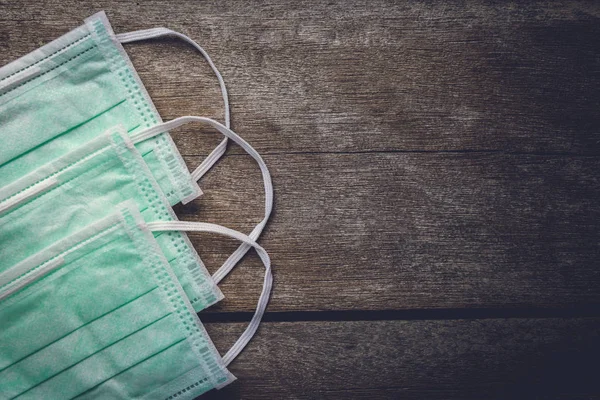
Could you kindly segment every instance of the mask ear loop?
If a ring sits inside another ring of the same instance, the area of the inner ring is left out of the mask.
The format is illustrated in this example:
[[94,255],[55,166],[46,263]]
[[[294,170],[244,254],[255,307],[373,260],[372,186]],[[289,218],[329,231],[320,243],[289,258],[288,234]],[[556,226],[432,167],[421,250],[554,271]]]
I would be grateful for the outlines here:
[[254,247],[265,267],[265,275],[263,283],[263,288],[258,301],[255,313],[246,329],[223,358],[223,362],[227,366],[236,358],[249,342],[256,332],[263,316],[268,303],[272,287],[272,275],[270,258],[267,252],[251,238],[239,232],[219,225],[207,223],[179,221],[159,221],[146,223],[150,231],[183,231],[206,232],[215,233],[234,238],[243,242],[245,245]]
[[[222,76],[205,50],[193,40],[184,34],[162,27],[157,28],[141,30],[117,34],[116,39],[122,44],[139,41],[164,37],[176,37],[190,44],[200,52],[207,62],[216,76],[218,80],[223,99],[225,112],[225,126],[230,129],[230,109],[227,90]],[[192,178],[196,181],[200,180],[224,154],[227,148],[227,136],[203,161],[191,174]]]
[[[131,135],[131,140],[135,143],[148,139],[165,131],[174,129],[184,124],[191,122],[198,122],[205,123],[215,128],[224,135],[238,144],[250,155],[256,160],[261,170],[264,183],[265,197],[265,212],[263,220],[254,228],[249,237],[252,241],[256,241],[262,232],[271,214],[273,205],[273,190],[271,178],[269,171],[264,161],[257,151],[238,135],[230,129],[224,126],[218,122],[209,118],[194,116],[184,116],[155,126]],[[252,246],[244,242],[225,262],[215,273],[212,278],[217,284],[228,274],[251,247]]]

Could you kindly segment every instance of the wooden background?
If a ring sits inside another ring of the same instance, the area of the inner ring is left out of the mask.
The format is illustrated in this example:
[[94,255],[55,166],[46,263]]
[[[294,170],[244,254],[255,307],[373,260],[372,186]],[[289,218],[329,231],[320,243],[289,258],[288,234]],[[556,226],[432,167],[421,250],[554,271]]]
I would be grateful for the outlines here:
[[[79,25],[85,17],[104,8],[116,32],[163,26],[185,33],[205,47],[224,76],[231,97],[232,127],[262,154],[271,171],[275,188],[275,211],[261,242],[273,258],[275,285],[266,320],[247,349],[230,367],[239,381],[201,398],[420,398],[600,398],[600,204],[600,5],[589,2],[531,2],[524,6],[511,2],[424,2],[344,1],[323,3],[315,1],[90,1],[0,1],[0,63],[7,63]],[[191,47],[173,39],[126,45],[131,58],[164,120],[191,113],[222,119],[223,110],[216,80],[205,63]],[[257,165],[238,147],[231,145],[226,156],[201,183],[206,195],[177,211],[182,219],[215,222],[249,233],[263,211],[262,185]],[[219,349],[225,351],[249,321],[260,290],[264,270],[254,253],[222,285],[226,300],[200,315]],[[172,133],[190,167],[194,167],[221,139],[214,131],[190,125]],[[210,271],[214,271],[237,244],[205,235],[191,235]]]

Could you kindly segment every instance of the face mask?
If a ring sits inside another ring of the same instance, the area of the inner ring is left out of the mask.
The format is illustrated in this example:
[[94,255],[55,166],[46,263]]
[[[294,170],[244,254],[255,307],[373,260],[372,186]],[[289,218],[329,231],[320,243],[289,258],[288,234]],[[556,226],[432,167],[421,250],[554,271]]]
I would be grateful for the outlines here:
[[[245,235],[211,224],[177,222],[155,222],[147,225],[132,203],[117,206],[118,212],[58,242],[0,275],[0,394],[9,399],[192,399],[210,389],[222,387],[234,379],[226,367],[248,342],[256,330],[267,303],[272,281],[269,258],[264,250]],[[243,335],[222,360],[197,317],[150,231],[189,229],[204,232],[214,232],[242,240],[256,249],[266,267],[265,284],[255,316]]]
[[[0,272],[5,270],[89,224],[111,213],[116,205],[128,199],[134,200],[146,221],[176,220],[177,217],[124,129],[117,127],[62,157],[40,168],[0,190],[0,223]],[[223,295],[214,282],[185,233],[174,232],[158,235],[157,240],[195,310],[199,311],[222,299]]]
[[[126,199],[135,199],[146,220],[176,220],[176,216],[154,181],[130,140],[122,129],[117,128],[0,190],[0,242],[4,243],[0,249],[1,271],[104,215],[115,205]],[[201,310],[221,299],[222,295],[216,286],[233,268],[250,247],[244,244],[233,253],[219,270],[210,278],[186,236],[179,233],[161,234],[157,239],[197,311]],[[174,120],[135,134],[131,139],[135,142],[145,141],[166,129],[172,129],[189,122],[199,122],[211,125],[237,143],[257,161],[263,176],[265,187],[265,216],[249,236],[255,241],[262,231],[271,213],[273,200],[273,191],[269,171],[259,154],[246,142],[232,131],[215,121],[207,118],[187,116]],[[34,241],[22,240],[29,237],[37,237]]]
[[[66,155],[44,166],[0,190],[0,242],[4,243],[0,250],[0,272],[88,224],[108,214],[112,207],[127,199],[133,199],[140,208],[146,221],[169,221],[177,218],[125,131],[117,127]],[[158,241],[196,311],[204,309],[223,297],[216,285],[235,265],[249,247],[244,244],[216,274],[216,281],[211,279],[185,234],[170,232],[157,234]],[[272,206],[272,188],[269,174],[263,161],[255,150],[236,134],[214,121],[199,117],[184,117],[167,123],[170,130],[186,122],[199,121],[212,124],[236,141],[256,159],[263,172],[267,192],[266,214],[264,220],[251,236],[257,237],[269,216]],[[132,138],[139,141],[146,140],[161,130],[161,126],[137,134]],[[28,237],[37,237],[34,241],[22,240]]]
[[[225,87],[222,79],[211,60],[201,47],[184,35],[163,28],[129,33],[116,37],[105,15],[102,11],[87,19],[85,24],[50,43],[0,69],[0,135],[2,142],[0,149],[0,187],[8,184],[97,136],[112,126],[122,124],[128,132],[135,133],[160,123],[161,119],[120,42],[129,42],[164,36],[174,36],[188,41],[205,56],[219,79],[226,107],[226,125],[229,126],[229,111]],[[170,204],[190,201],[201,193],[196,181],[213,165],[224,152],[226,143],[222,143],[191,175],[168,133],[162,133],[136,145]]]

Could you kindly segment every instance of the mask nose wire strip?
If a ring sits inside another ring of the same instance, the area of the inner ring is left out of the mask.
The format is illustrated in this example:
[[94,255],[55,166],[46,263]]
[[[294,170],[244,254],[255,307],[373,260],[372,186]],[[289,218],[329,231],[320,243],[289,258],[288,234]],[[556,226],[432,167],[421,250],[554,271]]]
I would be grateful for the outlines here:
[[58,180],[55,178],[50,178],[17,194],[4,200],[0,200],[0,214],[34,197],[58,184]]
[[[158,125],[132,135],[131,138],[134,143],[142,141],[168,130],[174,129],[184,124],[191,122],[198,122],[205,123],[215,128],[220,132],[231,139],[238,144],[249,154],[256,160],[261,170],[264,183],[265,197],[265,212],[263,220],[253,229],[249,236],[251,240],[256,241],[262,232],[270,216],[273,205],[273,190],[271,178],[269,171],[267,167],[259,153],[237,134],[216,121],[209,118],[193,116],[184,116]],[[225,262],[213,275],[213,280],[218,283],[234,268],[237,263],[251,247],[244,242]]]
[[33,282],[39,279],[50,272],[64,264],[64,259],[60,257],[43,264],[38,268],[34,270],[22,270],[20,267],[22,263],[17,264],[16,266],[0,274],[0,301],[1,301]]
[[0,91],[5,91],[11,88],[13,88],[37,76],[42,73],[42,69],[39,67],[34,65],[21,72],[15,74],[9,77],[0,80]]
[[[188,43],[198,50],[205,59],[216,76],[218,80],[224,104],[225,114],[225,127],[230,128],[230,109],[227,90],[222,76],[206,51],[191,38],[183,34],[163,27],[141,30],[118,34],[115,36],[120,43],[127,43],[169,36],[178,38]],[[200,180],[222,156],[226,151],[228,139],[226,137],[203,161],[191,174],[192,178],[196,181]]]
[[224,364],[229,365],[239,354],[249,342],[254,335],[264,314],[266,307],[268,303],[272,287],[272,274],[270,257],[264,249],[249,237],[237,231],[216,224],[193,222],[179,221],[149,222],[147,225],[150,231],[183,231],[206,232],[215,233],[234,238],[243,242],[247,245],[254,247],[265,267],[265,275],[263,283],[263,288],[258,301],[255,313],[246,329],[223,358]]

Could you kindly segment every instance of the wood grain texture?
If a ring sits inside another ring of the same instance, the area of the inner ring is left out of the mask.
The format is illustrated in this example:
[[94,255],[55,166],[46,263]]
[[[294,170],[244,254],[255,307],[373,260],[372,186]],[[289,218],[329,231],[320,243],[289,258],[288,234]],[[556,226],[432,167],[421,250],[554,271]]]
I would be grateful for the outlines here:
[[[201,399],[223,399],[234,398],[257,399],[287,398],[292,399],[387,399],[391,398],[414,399],[511,399],[515,398],[564,399],[570,398],[599,399],[596,365],[600,351],[600,321],[596,319],[490,319],[474,321],[378,321],[266,323],[261,326],[259,334],[230,368],[240,379],[221,391],[214,391]],[[228,347],[243,328],[242,324],[208,324],[208,330],[220,350]]]
[[[276,198],[276,211],[262,241],[272,256],[276,283],[269,309],[273,311],[357,309],[385,309],[488,307],[555,307],[600,304],[600,272],[597,267],[600,254],[600,207],[596,201],[600,196],[600,182],[596,176],[600,163],[597,157],[575,157],[493,154],[332,154],[284,156],[267,156],[265,160],[273,172]],[[203,182],[204,198],[177,210],[183,219],[216,222],[247,232],[259,221],[262,200],[260,175],[244,155],[225,158]],[[255,256],[224,282],[223,287],[228,297],[217,310],[252,310],[259,292],[263,268]],[[232,240],[224,253],[223,240],[204,235],[191,234],[192,239],[207,264],[213,270],[236,245]]]
[[[378,2],[329,3],[286,1],[256,6],[238,2],[193,13],[191,4],[181,3],[169,9],[176,27],[205,42],[227,79],[232,98],[234,127],[264,152],[414,151],[487,150],[599,154],[600,100],[597,90],[600,84],[599,8],[574,4],[564,7],[539,2],[525,7],[475,2],[460,5]],[[192,49],[182,58],[182,45],[165,44],[128,47],[159,108],[169,117],[200,110],[219,116],[219,92],[205,90],[216,85],[205,68],[201,70]],[[183,154],[197,154],[196,139],[181,140]],[[202,71],[208,82],[189,75],[188,70]],[[151,27],[154,21],[138,21],[134,27]],[[120,27],[120,11],[114,14],[115,26]],[[154,3],[144,3],[144,10],[154,11]],[[132,29],[129,19],[122,29]]]

